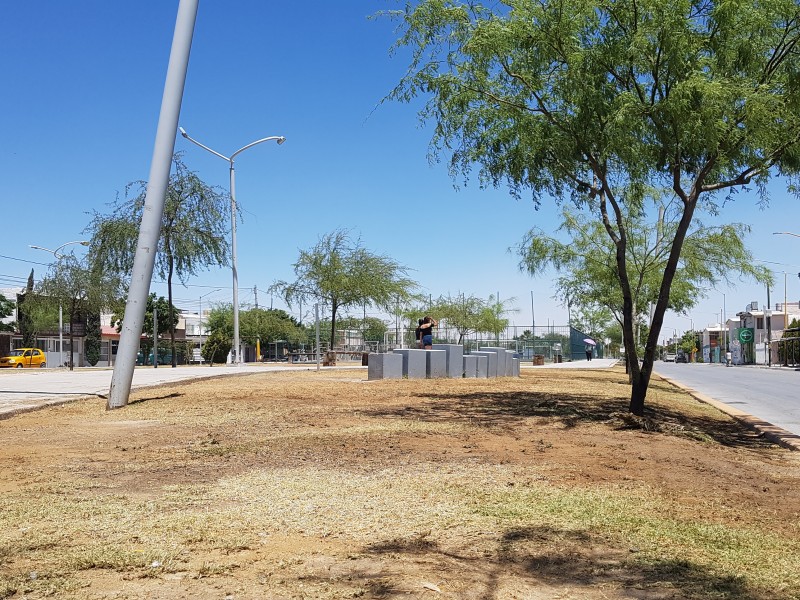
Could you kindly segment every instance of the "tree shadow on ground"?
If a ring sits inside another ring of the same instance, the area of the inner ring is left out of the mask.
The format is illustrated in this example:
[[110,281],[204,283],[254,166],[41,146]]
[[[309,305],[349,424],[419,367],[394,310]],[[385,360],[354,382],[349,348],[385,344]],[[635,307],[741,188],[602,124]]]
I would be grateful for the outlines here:
[[[579,585],[589,594],[595,591],[604,597],[636,598],[642,600],[659,600],[664,598],[703,599],[711,597],[721,600],[766,600],[770,595],[749,586],[743,577],[711,571],[708,567],[690,561],[670,558],[645,558],[636,549],[611,547],[606,539],[584,531],[567,530],[544,526],[508,528],[494,546],[479,554],[473,547],[446,551],[435,542],[423,537],[388,540],[369,545],[364,550],[368,555],[411,560],[444,575],[455,570],[461,574],[460,584],[481,590],[470,597],[494,600],[503,594],[503,583],[512,577],[529,587],[539,585],[557,590],[561,586],[573,592]],[[375,598],[407,597],[409,591],[385,582],[389,573],[383,572],[377,576],[364,576],[362,582],[371,590],[375,589],[372,579],[380,580],[384,593]],[[617,592],[609,596],[600,592],[610,589]]]
[[526,419],[543,419],[556,422],[567,429],[585,423],[606,423],[613,430],[633,429],[700,440],[710,440],[726,446],[756,449],[770,448],[773,444],[762,435],[747,428],[731,418],[687,414],[667,407],[646,407],[644,417],[637,417],[628,412],[628,399],[624,397],[599,399],[590,395],[566,392],[556,393],[514,390],[509,391],[462,393],[427,393],[415,395],[424,402],[411,406],[369,409],[362,413],[370,416],[403,418],[432,422],[464,422],[491,427],[512,426]]

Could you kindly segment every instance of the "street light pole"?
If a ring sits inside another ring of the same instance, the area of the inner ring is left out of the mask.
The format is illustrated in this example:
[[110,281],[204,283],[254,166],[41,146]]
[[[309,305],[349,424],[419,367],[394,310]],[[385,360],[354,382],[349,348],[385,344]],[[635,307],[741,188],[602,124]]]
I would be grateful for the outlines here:
[[229,163],[230,192],[231,202],[231,253],[233,288],[233,318],[234,338],[232,350],[232,365],[237,366],[240,362],[240,350],[238,287],[237,243],[236,232],[236,211],[235,182],[235,172],[234,161],[236,156],[242,152],[258,144],[269,141],[276,141],[280,146],[287,139],[283,136],[271,136],[259,139],[241,148],[228,157],[218,152],[190,137],[184,129],[180,127],[180,133],[186,139],[216,156],[221,158]]
[[[60,250],[69,245],[78,244],[84,246],[89,246],[90,242],[85,240],[77,240],[65,243],[59,246],[54,250],[36,245],[29,245],[29,248],[41,250],[52,253],[57,260],[59,260],[64,256],[59,254]],[[63,349],[63,309],[61,300],[59,300],[59,354],[60,358],[59,363],[59,367],[64,366]]]

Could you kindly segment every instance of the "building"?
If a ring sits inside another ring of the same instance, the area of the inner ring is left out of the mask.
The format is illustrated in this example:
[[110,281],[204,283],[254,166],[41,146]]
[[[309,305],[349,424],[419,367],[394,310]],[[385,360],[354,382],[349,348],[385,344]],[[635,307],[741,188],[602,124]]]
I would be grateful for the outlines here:
[[736,319],[729,319],[728,324],[731,334],[731,342],[730,347],[734,364],[777,364],[779,360],[778,349],[778,342],[784,335],[784,330],[788,328],[794,319],[800,319],[800,303],[796,302],[776,303],[772,309],[765,307],[759,308],[758,302],[752,302],[741,312],[737,313]]

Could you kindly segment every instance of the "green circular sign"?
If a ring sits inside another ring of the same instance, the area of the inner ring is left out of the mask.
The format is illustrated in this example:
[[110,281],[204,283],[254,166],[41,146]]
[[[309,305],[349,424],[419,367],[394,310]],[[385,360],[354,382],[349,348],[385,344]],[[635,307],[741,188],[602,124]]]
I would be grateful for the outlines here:
[[743,343],[748,343],[752,342],[754,338],[754,334],[752,329],[747,328],[739,329],[739,341]]

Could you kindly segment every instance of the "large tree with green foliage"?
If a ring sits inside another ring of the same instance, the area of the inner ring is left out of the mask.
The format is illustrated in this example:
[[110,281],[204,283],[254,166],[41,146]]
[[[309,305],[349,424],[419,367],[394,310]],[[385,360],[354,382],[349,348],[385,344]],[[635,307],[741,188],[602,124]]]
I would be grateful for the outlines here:
[[[538,204],[543,199],[569,199],[592,213],[613,245],[622,309],[625,352],[631,359],[631,412],[642,415],[659,335],[693,216],[699,206],[715,207],[721,197],[753,184],[765,202],[768,198],[767,180],[776,172],[796,182],[800,163],[800,33],[796,0],[774,0],[754,3],[743,0],[510,0],[484,5],[456,0],[420,0],[393,14],[401,20],[402,33],[397,46],[411,48],[411,66],[391,97],[408,101],[420,95],[430,98],[421,115],[435,122],[432,150],[450,152],[452,172],[466,174],[478,165],[482,185],[508,185],[515,195],[529,190]],[[680,204],[679,220],[671,239],[641,366],[634,339],[634,295],[628,267],[628,233],[626,215],[643,210],[649,189],[671,189]]]
[[[229,197],[219,189],[206,184],[183,164],[180,153],[173,156],[173,170],[167,190],[155,266],[156,273],[167,281],[169,307],[173,304],[172,282],[175,275],[182,282],[201,269],[228,264],[227,234],[229,230]],[[132,269],[146,193],[147,181],[137,181],[126,186],[124,198],[116,200],[111,206],[111,214],[94,213],[87,230],[91,235],[90,255],[97,266],[120,275],[129,275]],[[174,326],[170,331],[173,361],[171,366],[176,366]]]
[[[280,340],[295,344],[307,341],[307,332],[294,318],[283,310],[277,309],[251,308],[240,312],[240,336],[243,342],[253,345],[258,341],[263,344]],[[218,304],[211,309],[207,322],[210,333],[218,333],[232,337],[233,327],[233,317],[232,304]]]
[[[532,229],[519,249],[522,268],[534,275],[544,274],[551,265],[562,274],[554,280],[557,296],[568,301],[579,316],[580,325],[575,327],[591,335],[603,330],[603,320],[606,325],[612,316],[622,326],[624,322],[624,297],[619,282],[616,246],[605,233],[604,227],[587,212],[566,208],[562,212],[562,224],[554,235],[537,228]],[[670,291],[668,308],[678,313],[687,311],[706,295],[708,290],[722,280],[731,285],[736,277],[750,278],[763,283],[770,280],[770,270],[758,264],[744,243],[750,228],[742,223],[710,227],[695,219],[689,227]],[[633,211],[625,205],[623,215],[627,237],[625,262],[632,306],[634,338],[638,352],[640,348],[640,329],[650,325],[650,310],[657,302],[681,211],[678,201],[659,202],[658,219],[652,223],[647,221],[645,211]],[[597,314],[598,309],[608,314],[605,318]]]
[[322,236],[311,250],[301,250],[298,261],[293,265],[296,278],[294,282],[278,281],[271,287],[282,295],[289,306],[299,302],[318,302],[330,309],[331,327],[330,340],[335,340],[336,320],[339,311],[357,307],[373,306],[379,309],[390,310],[399,302],[404,303],[416,288],[416,284],[408,275],[408,268],[399,264],[389,256],[376,254],[365,248],[359,239],[353,240],[347,230],[337,230]]
[[[481,318],[487,305],[485,300],[476,296],[461,293],[454,295],[440,296],[428,311],[440,322],[440,327],[453,328],[458,334],[458,344],[462,344],[465,336],[482,330],[482,322]],[[413,324],[415,324],[420,311],[410,315]]]

